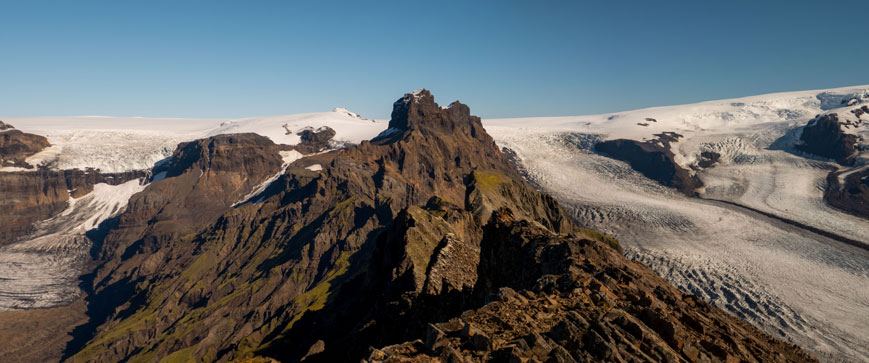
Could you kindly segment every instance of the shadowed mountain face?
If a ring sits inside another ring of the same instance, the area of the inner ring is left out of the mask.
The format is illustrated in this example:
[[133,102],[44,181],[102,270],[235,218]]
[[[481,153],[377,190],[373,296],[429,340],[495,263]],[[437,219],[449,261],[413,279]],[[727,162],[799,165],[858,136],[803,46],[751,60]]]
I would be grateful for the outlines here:
[[[655,277],[649,269],[622,259],[616,240],[573,225],[554,199],[527,186],[467,106],[457,102],[441,108],[424,89],[396,100],[388,130],[368,143],[298,159],[262,190],[258,203],[238,203],[270,175],[280,172],[279,147],[252,135],[224,135],[180,145],[163,178],[132,198],[126,211],[103,226],[104,235],[95,252],[99,264],[85,282],[91,322],[78,328],[66,355],[74,361],[106,361],[166,359],[224,361],[262,355],[286,361],[379,359],[394,356],[418,358],[448,354],[494,358],[515,341],[492,339],[520,328],[474,323],[472,316],[483,316],[494,301],[503,301],[511,288],[522,296],[513,298],[532,312],[544,304],[565,302],[550,313],[553,322],[573,310],[590,322],[618,306],[620,315],[602,320],[607,331],[590,335],[597,325],[579,326],[569,334],[550,334],[551,324],[543,319],[530,330],[547,336],[543,342],[562,349],[540,349],[539,357],[565,357],[618,356],[623,349],[657,349],[645,358],[699,359],[709,357],[769,360],[812,360],[798,349],[775,340],[720,311],[702,304]],[[606,342],[593,350],[573,340],[586,336]],[[467,324],[460,329],[428,325],[447,321]],[[708,335],[708,345],[690,340],[700,333]],[[370,353],[368,348],[408,342],[404,344]],[[463,311],[474,310],[466,321],[455,320]],[[411,342],[431,334],[436,336],[421,343]]]

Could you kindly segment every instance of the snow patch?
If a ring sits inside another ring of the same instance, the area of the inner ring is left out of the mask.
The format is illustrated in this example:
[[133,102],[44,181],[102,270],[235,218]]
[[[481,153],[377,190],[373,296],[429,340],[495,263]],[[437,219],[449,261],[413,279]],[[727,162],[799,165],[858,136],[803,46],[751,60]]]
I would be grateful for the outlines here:
[[255,204],[260,203],[263,199],[260,195],[274,182],[284,174],[291,163],[304,157],[304,155],[295,150],[288,151],[281,151],[279,152],[283,161],[281,170],[267,179],[257,186],[248,194],[232,205],[233,208],[243,204],[251,202]]

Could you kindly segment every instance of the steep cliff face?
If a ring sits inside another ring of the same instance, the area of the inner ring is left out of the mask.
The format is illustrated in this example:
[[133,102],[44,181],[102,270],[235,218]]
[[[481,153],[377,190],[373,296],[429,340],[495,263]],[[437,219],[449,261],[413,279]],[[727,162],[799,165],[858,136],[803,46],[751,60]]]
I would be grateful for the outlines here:
[[92,170],[66,170],[62,171],[44,170],[29,172],[0,172],[0,208],[4,211],[0,216],[0,245],[8,244],[30,232],[33,228],[33,223],[47,219],[64,210],[70,198],[78,198],[90,192],[95,184],[102,183],[114,185],[145,176],[145,172],[137,171],[122,173],[102,173]]
[[[585,278],[596,269],[581,273],[583,243],[609,259],[596,258],[597,269],[607,269],[606,263],[630,264],[618,254],[616,240],[574,226],[552,198],[529,187],[465,105],[455,102],[446,108],[438,106],[429,92],[421,89],[396,101],[388,129],[374,139],[353,147],[307,156],[293,162],[251,202],[237,202],[280,166],[275,148],[249,140],[244,153],[227,148],[225,163],[190,155],[211,155],[213,140],[198,141],[194,146],[181,145],[164,179],[152,184],[132,200],[126,212],[113,222],[98,251],[100,263],[92,275],[89,303],[90,324],[81,327],[66,352],[73,361],[104,361],[164,359],[226,361],[262,355],[286,361],[311,360],[357,360],[368,355],[368,347],[393,344],[424,336],[430,323],[446,321],[466,310],[481,308],[493,292],[507,283],[525,289],[545,275],[578,270],[556,281]],[[711,307],[710,319],[725,325],[699,324],[722,335],[728,327],[741,327],[735,334],[741,338],[758,337],[759,343],[737,345],[757,347],[759,353],[779,351],[799,359],[809,358]],[[497,253],[501,241],[529,240],[555,239],[564,246],[544,252],[522,246]],[[523,225],[533,237],[517,236],[522,230],[496,227],[505,223],[506,207],[512,220]],[[274,152],[263,164],[274,168],[248,166]],[[680,347],[660,354],[685,354]],[[713,348],[699,345],[696,352],[710,352]],[[241,155],[257,156],[239,163]],[[655,283],[677,292],[659,279]],[[677,304],[661,297],[664,305]]]
[[8,166],[29,169],[35,167],[25,162],[26,158],[50,146],[50,144],[45,137],[38,135],[26,133],[15,129],[12,125],[7,124],[0,121],[0,167],[4,167]]

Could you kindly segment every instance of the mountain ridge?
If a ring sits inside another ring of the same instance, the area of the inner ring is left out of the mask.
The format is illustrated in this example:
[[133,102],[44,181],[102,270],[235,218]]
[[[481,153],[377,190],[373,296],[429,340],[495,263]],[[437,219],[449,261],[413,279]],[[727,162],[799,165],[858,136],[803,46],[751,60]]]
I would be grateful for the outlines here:
[[[457,103],[442,109],[425,90],[400,98],[389,133],[352,147],[306,156],[291,163],[268,189],[270,194],[261,201],[231,207],[231,203],[279,168],[278,148],[267,143],[229,146],[227,165],[235,165],[233,157],[267,157],[269,167],[253,169],[255,175],[240,184],[233,169],[210,168],[216,164],[187,163],[183,144],[175,154],[173,165],[202,165],[206,167],[188,167],[146,187],[120,216],[105,225],[107,234],[96,247],[99,265],[93,272],[88,289],[92,323],[77,332],[80,339],[67,347],[69,360],[176,359],[234,360],[261,354],[288,360],[362,357],[370,344],[399,343],[404,334],[419,334],[426,320],[444,318],[480,303],[497,284],[480,284],[478,270],[485,239],[484,226],[508,214],[546,239],[565,234],[619,257],[617,241],[575,227],[554,199],[525,184],[514,164],[510,163],[467,106]],[[210,217],[189,215],[190,224],[168,234],[148,223],[167,223],[185,215],[185,208],[203,209],[174,198],[158,209],[146,205],[161,200],[155,193],[182,187],[197,195],[199,188],[226,190]],[[759,349],[787,351],[809,360],[796,349],[770,340]],[[396,326],[405,314],[421,318],[417,323]],[[737,325],[736,319],[720,312],[715,319]],[[205,138],[196,145],[210,145],[214,142]],[[752,335],[765,336],[761,332],[747,328]]]

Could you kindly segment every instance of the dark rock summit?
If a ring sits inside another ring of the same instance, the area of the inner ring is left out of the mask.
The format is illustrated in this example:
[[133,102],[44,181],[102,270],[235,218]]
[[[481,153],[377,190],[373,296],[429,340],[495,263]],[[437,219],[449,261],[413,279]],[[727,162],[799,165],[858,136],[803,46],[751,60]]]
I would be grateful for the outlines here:
[[281,166],[276,147],[248,135],[201,140],[178,147],[166,177],[133,197],[126,211],[113,221],[97,249],[98,266],[87,279],[89,323],[78,328],[66,354],[72,361],[232,361],[265,356],[285,361],[431,360],[432,356],[453,361],[537,358],[564,362],[579,359],[695,360],[812,361],[805,353],[679,291],[642,266],[623,259],[616,240],[573,225],[553,198],[530,187],[465,105],[455,102],[448,107],[439,107],[429,92],[422,89],[395,102],[388,130],[376,138],[351,147],[306,156],[289,165],[257,202],[233,204]]

